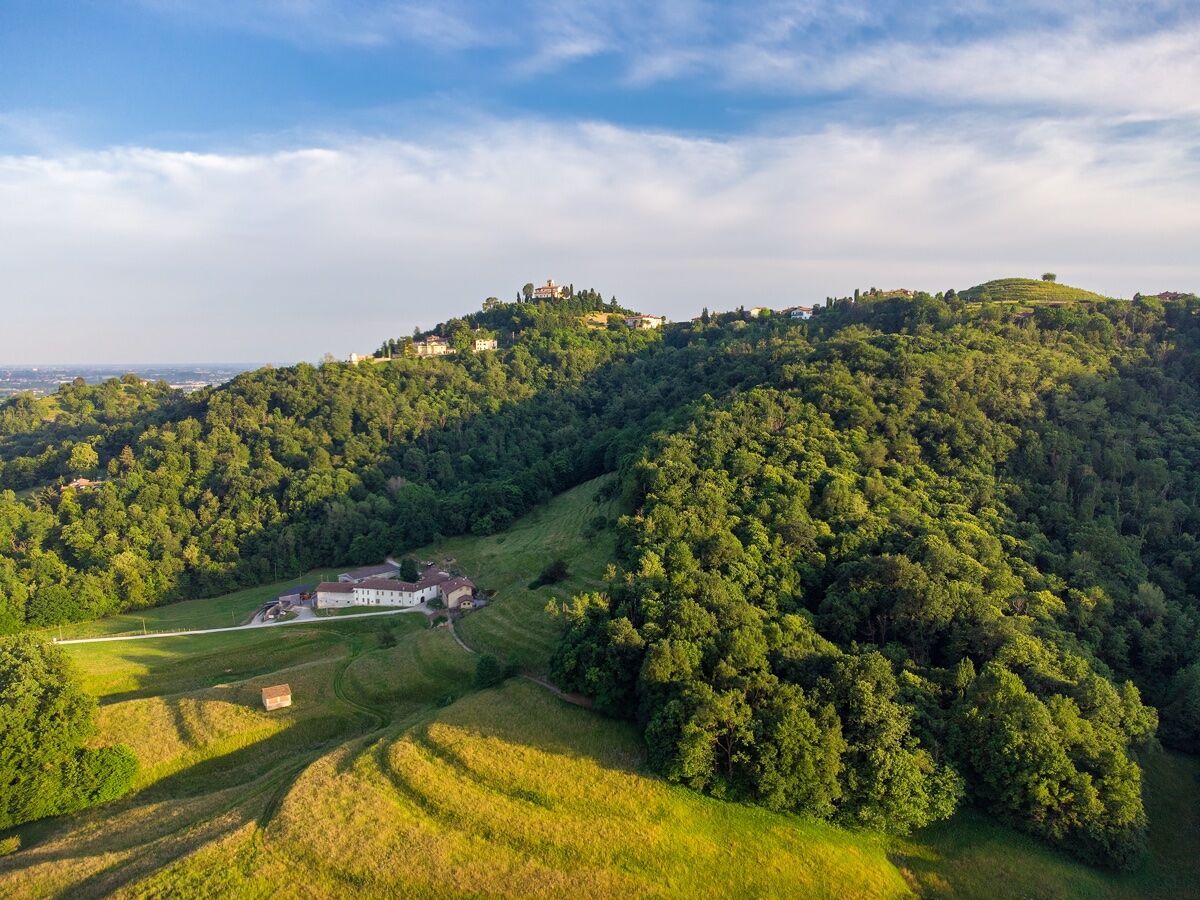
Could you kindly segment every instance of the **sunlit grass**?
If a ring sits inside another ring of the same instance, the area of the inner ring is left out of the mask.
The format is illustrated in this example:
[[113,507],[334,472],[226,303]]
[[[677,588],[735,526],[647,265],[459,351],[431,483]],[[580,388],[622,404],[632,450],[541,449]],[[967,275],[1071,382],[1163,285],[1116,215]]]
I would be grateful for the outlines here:
[[[184,885],[203,885],[207,894],[252,896],[273,889],[287,895],[339,896],[351,891],[373,895],[422,896],[798,896],[887,897],[909,893],[880,840],[704,798],[640,774],[641,745],[631,728],[562,704],[527,682],[511,682],[502,689],[471,695],[443,711],[430,724],[362,746],[346,747],[314,763],[295,784],[254,851],[247,836],[213,846],[139,886],[139,890],[172,892]],[[244,861],[234,876],[226,872],[232,857]]]
[[1034,303],[1052,301],[1072,301],[1083,300],[1098,301],[1106,299],[1100,295],[1087,290],[1053,282],[1022,278],[1005,278],[987,282],[962,291],[959,296],[966,302],[1005,302]]

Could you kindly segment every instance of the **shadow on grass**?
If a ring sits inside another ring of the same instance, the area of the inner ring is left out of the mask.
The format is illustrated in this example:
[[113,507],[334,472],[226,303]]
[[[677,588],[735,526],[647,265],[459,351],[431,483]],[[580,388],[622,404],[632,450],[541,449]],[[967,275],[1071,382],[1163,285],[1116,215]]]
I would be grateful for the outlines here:
[[362,717],[331,714],[304,718],[274,735],[223,755],[205,760],[148,785],[138,795],[139,799],[150,801],[187,798],[247,783],[267,773],[273,766],[292,761],[297,753],[309,754],[324,750],[336,739],[342,739],[364,732]]
[[143,667],[149,674],[135,677],[137,687],[102,696],[98,702],[105,706],[125,701],[187,693],[268,675],[296,665],[319,661],[317,654],[343,644],[346,636],[338,632],[321,633],[320,628],[294,627],[290,633],[280,636],[253,632],[233,633],[216,646],[200,646],[194,649],[185,642],[204,641],[210,636],[184,637],[165,639],[180,642],[178,657],[165,662],[161,656],[148,653],[132,653],[122,658],[124,665]]

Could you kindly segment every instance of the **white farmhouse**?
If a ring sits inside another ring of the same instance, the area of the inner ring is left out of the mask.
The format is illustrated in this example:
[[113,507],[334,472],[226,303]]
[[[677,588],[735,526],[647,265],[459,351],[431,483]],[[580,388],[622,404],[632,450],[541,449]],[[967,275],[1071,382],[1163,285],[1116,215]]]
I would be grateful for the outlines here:
[[427,567],[416,582],[407,582],[389,578],[371,577],[357,581],[326,582],[318,585],[315,592],[315,605],[317,609],[362,606],[414,607],[435,599],[442,599],[448,608],[456,608],[464,598],[472,598],[475,585],[468,579],[454,576],[431,565]]

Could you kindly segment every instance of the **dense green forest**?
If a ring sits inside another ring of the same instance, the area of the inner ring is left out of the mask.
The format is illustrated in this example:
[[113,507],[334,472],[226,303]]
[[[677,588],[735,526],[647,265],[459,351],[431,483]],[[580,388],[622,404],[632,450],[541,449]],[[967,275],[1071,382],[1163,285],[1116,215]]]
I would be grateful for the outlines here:
[[1093,861],[1128,867],[1138,860],[1145,829],[1137,754],[1153,747],[1160,707],[1162,740],[1195,752],[1200,736],[1197,654],[1200,649],[1200,392],[1200,303],[1147,300],[1004,310],[920,295],[834,303],[803,333],[777,334],[759,350],[772,358],[773,378],[753,391],[705,400],[685,427],[660,435],[624,477],[637,511],[623,522],[623,565],[606,594],[580,597],[565,611],[571,627],[554,663],[561,684],[589,693],[608,711],[640,721],[658,770],[714,794],[900,831],[949,814],[962,796]]
[[[475,332],[499,337],[500,351],[420,360],[404,355],[405,338],[385,341],[378,362],[264,369],[187,397],[134,380],[60,390],[52,418],[19,397],[0,406],[0,551],[0,629],[13,631],[279,579],[319,565],[369,562],[444,535],[493,532],[558,491],[610,470],[632,513],[620,522],[620,563],[606,592],[578,597],[559,611],[568,626],[553,675],[609,713],[639,721],[658,772],[702,791],[874,828],[908,831],[970,802],[1094,861],[1125,867],[1137,862],[1145,830],[1138,759],[1159,741],[1196,753],[1200,741],[1200,300],[998,303],[981,294],[864,295],[830,302],[808,322],[730,312],[649,332],[586,325],[586,314],[622,311],[590,290],[561,301],[499,303],[437,329],[459,347]],[[101,481],[82,490],[58,487],[75,473]]]

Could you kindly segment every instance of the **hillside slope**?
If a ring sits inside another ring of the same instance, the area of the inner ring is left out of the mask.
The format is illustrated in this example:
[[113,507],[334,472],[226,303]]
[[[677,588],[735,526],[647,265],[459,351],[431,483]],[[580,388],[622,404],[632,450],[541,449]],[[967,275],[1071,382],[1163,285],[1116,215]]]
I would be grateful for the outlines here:
[[[1151,855],[1143,871],[1120,878],[1087,868],[971,811],[901,841],[703,797],[646,773],[644,745],[630,726],[561,703],[530,682],[512,681],[499,690],[472,691],[473,661],[444,630],[427,630],[416,615],[392,618],[196,637],[71,646],[88,690],[101,698],[101,739],[126,741],[143,763],[136,794],[103,809],[18,829],[24,848],[0,858],[0,894],[19,896],[66,892],[74,896],[178,894],[213,896],[343,896],[347,890],[422,896],[505,895],[733,896],[751,894],[881,897],[907,895],[985,897],[1174,897],[1200,877],[1188,837],[1196,827],[1196,763],[1177,757],[1152,758],[1148,770]],[[601,572],[576,550],[588,544],[590,518],[616,513],[602,490],[612,478],[589,482],[547,504],[499,535],[445,542],[473,578],[499,588],[495,604],[464,619],[468,632],[491,651],[508,656],[540,646],[559,626],[535,623],[548,588],[526,590],[546,558],[570,558],[577,587],[588,588]],[[264,713],[257,701],[260,686],[290,682],[297,702],[282,713]],[[190,622],[211,601],[218,620],[255,597],[181,603]],[[538,640],[530,646],[520,635],[525,625]]]
[[1102,301],[1108,298],[1087,290],[1053,282],[1024,278],[1006,278],[989,281],[959,292],[959,296],[966,302],[1038,303],[1053,302],[1067,302],[1084,300],[1095,301]]

